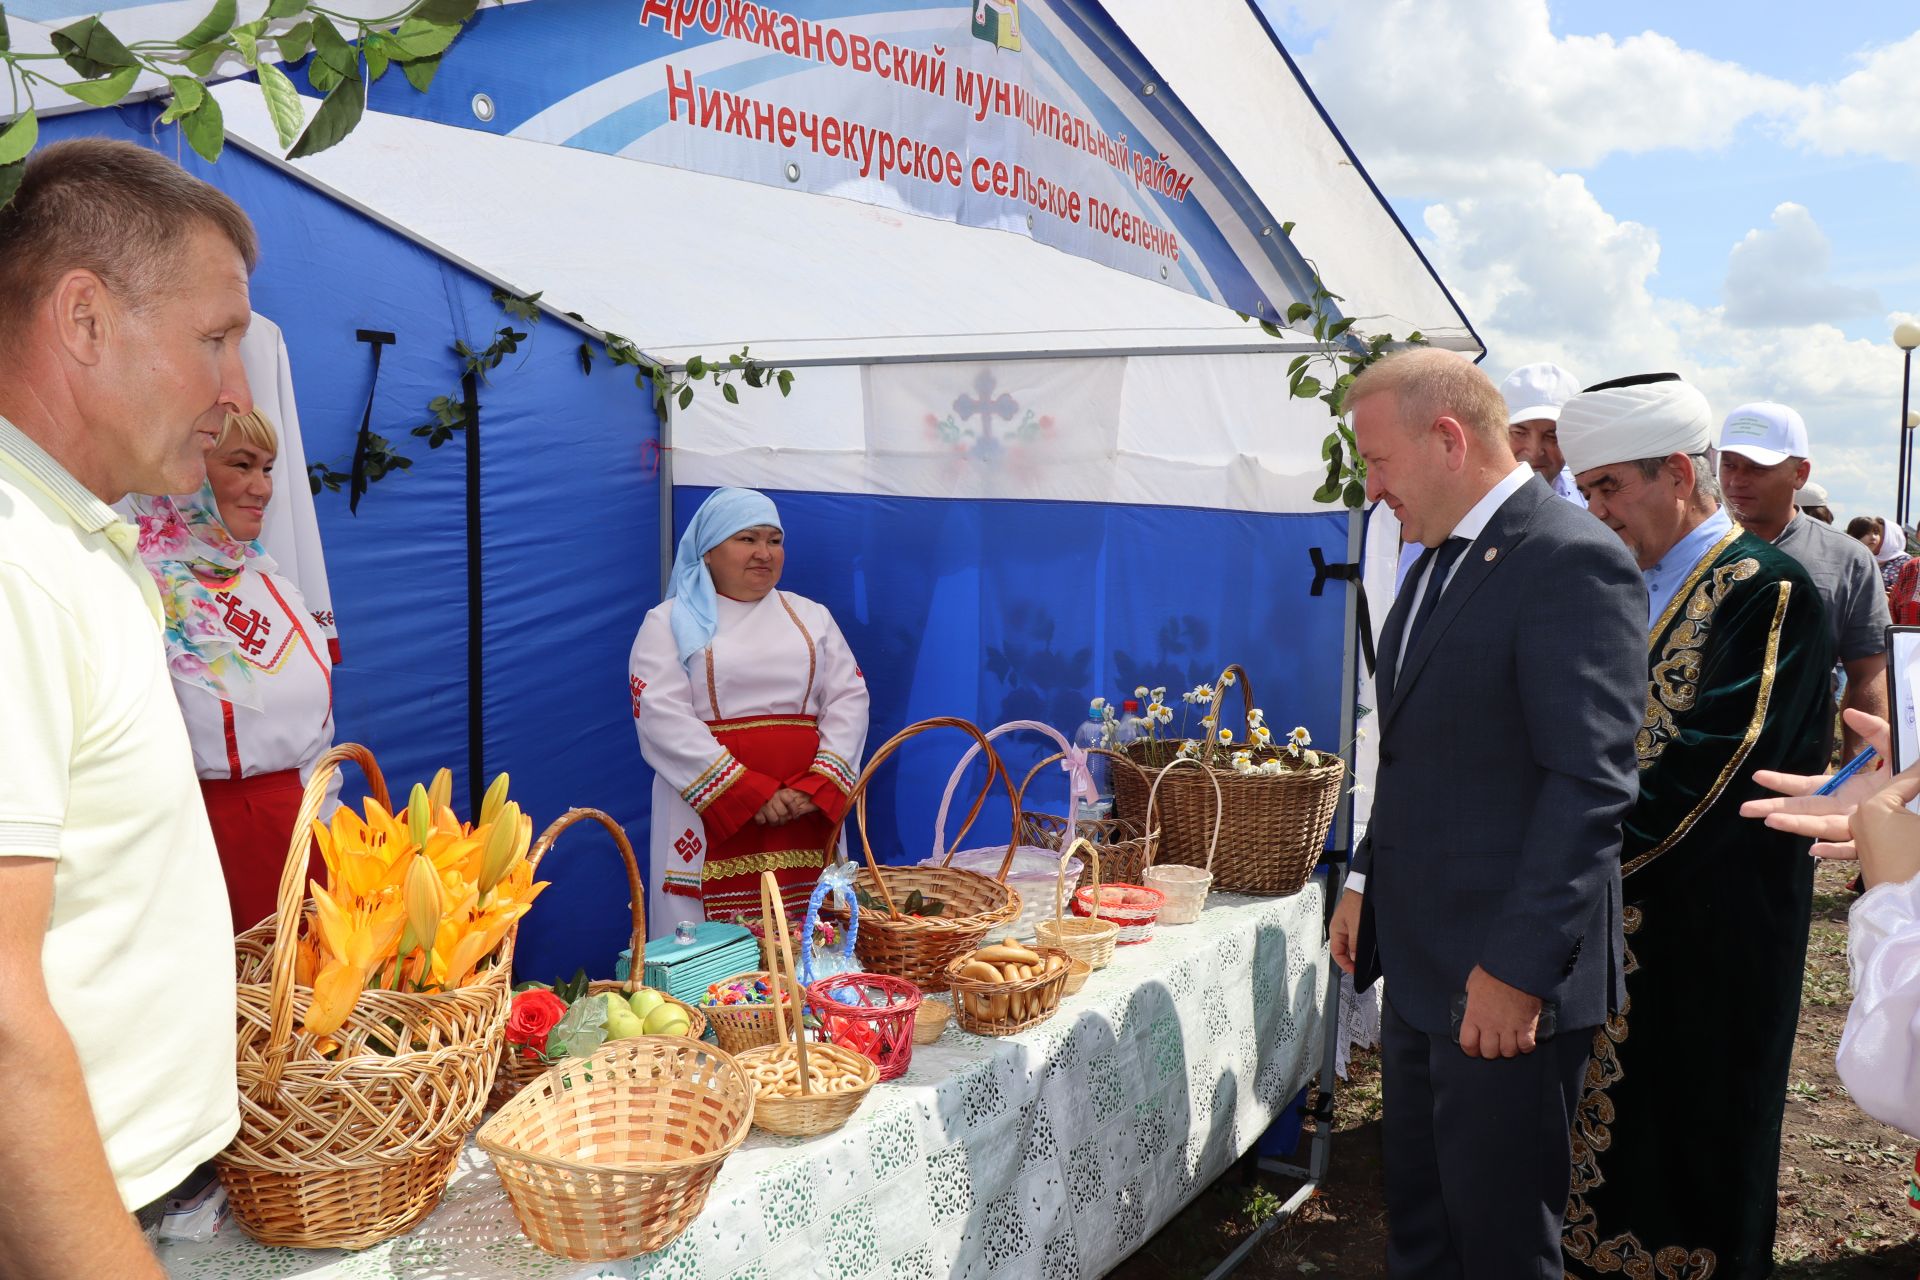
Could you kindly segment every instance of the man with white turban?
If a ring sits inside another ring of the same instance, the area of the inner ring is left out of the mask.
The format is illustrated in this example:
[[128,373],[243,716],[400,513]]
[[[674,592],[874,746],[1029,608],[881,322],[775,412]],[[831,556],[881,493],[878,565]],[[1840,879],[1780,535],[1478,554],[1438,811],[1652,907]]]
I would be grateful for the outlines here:
[[1767,794],[1752,781],[1756,770],[1820,774],[1831,733],[1829,679],[1836,655],[1819,593],[1804,567],[1783,551],[1732,524],[1718,502],[1709,452],[1715,420],[1703,396],[1668,373],[1601,384],[1571,399],[1560,413],[1559,443],[1593,514],[1617,532],[1641,566],[1650,591],[1649,695],[1636,746],[1640,792],[1625,820],[1622,862],[1628,976],[1626,1005],[1596,1035],[1573,1133],[1574,1167],[1564,1240],[1568,1275],[1585,1278],[1617,1274],[1743,1280],[1772,1272],[1780,1127],[1798,1011],[1813,892],[1809,839],[1740,821],[1741,802]]

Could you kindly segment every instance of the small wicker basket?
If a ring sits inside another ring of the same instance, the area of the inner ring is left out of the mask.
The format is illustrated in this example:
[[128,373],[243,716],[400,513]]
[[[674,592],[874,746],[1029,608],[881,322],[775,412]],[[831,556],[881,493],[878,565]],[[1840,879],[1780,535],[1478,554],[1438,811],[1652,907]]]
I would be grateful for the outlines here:
[[780,1037],[774,1006],[783,1001],[778,984],[772,972],[763,970],[736,975],[726,982],[765,982],[771,999],[765,1004],[702,1005],[700,1009],[714,1034],[716,1043],[726,1052],[736,1054],[779,1043]]
[[817,981],[806,988],[809,1005],[820,1019],[822,1036],[826,1041],[861,1052],[876,1064],[881,1082],[899,1078],[910,1068],[915,1018],[923,997],[913,983],[887,975],[856,972],[839,974]]
[[[588,986],[588,995],[620,994],[627,997],[640,988],[639,976],[644,970],[646,931],[643,888],[635,854],[623,828],[605,812],[589,808],[576,808],[558,818],[539,836],[528,856],[536,870],[560,835],[577,822],[590,819],[599,823],[610,833],[625,866],[629,886],[631,923],[630,945],[633,958],[627,981],[596,980]],[[545,1071],[548,1064],[537,1057],[529,1057],[518,1044],[505,1043],[488,1106],[496,1110]],[[708,1023],[699,1010],[662,992],[665,1001],[687,1012],[690,1024],[685,1034],[695,1040],[703,1039]]]
[[951,1016],[951,1008],[948,1002],[931,998],[923,1000],[915,1014],[913,1041],[916,1046],[932,1045],[943,1035]]
[[[1099,846],[1106,875],[1112,880],[1137,883],[1144,868],[1153,864],[1162,833],[1157,823],[1114,815],[1098,819],[1078,816],[1070,802],[1066,817],[1026,809],[1026,790],[1044,767],[1066,759],[1060,752],[1040,759],[1025,777],[1018,792],[1021,816],[1021,840],[1025,843],[1058,851],[1066,850],[1082,837]],[[1115,768],[1116,784],[1121,776],[1137,784],[1143,796],[1150,789],[1148,775],[1130,756],[1103,748],[1090,748],[1087,753],[1103,755],[1128,772]],[[1085,888],[1091,881],[1091,867],[1083,866],[1075,888]]]
[[1063,987],[1063,997],[1070,997],[1077,994],[1086,984],[1092,972],[1091,967],[1083,959],[1075,958],[1070,961],[1069,975]]
[[700,1213],[720,1165],[746,1137],[756,1108],[749,1078],[736,1059],[712,1047],[687,1038],[641,1036],[609,1042],[585,1058],[568,1060],[549,1068],[484,1125],[476,1140],[492,1159],[515,1215],[529,1239],[546,1252],[581,1261],[610,1261],[664,1248]]
[[777,1026],[778,1043],[740,1054],[739,1064],[752,1080],[755,1094],[754,1125],[782,1136],[809,1137],[837,1130],[851,1118],[880,1076],[878,1067],[863,1054],[831,1043],[808,1045],[801,1015],[806,1000],[793,970],[786,918],[778,881],[772,872],[761,873],[763,915],[769,937],[779,941],[780,966],[773,976],[782,989],[792,992],[791,1041],[785,1002],[776,1000],[771,1006]]
[[[1053,919],[1041,921],[1037,928],[1038,941],[1043,946],[1055,948],[1086,965],[1089,972],[1104,967],[1111,962],[1121,927],[1111,920],[1100,918],[1097,908],[1092,918],[1063,915],[1063,894],[1067,854],[1062,854],[1061,873],[1055,887]],[[1086,848],[1095,894],[1100,886],[1101,866],[1099,848],[1083,838],[1076,841],[1075,849]]]
[[1215,798],[1213,827],[1206,862],[1201,868],[1184,865],[1150,865],[1144,868],[1141,882],[1145,887],[1161,891],[1165,899],[1158,916],[1158,923],[1168,925],[1184,925],[1197,921],[1204,908],[1213,879],[1212,864],[1219,842],[1223,805],[1219,786],[1211,771],[1191,757],[1174,761],[1156,775],[1149,794],[1148,809],[1150,824],[1161,784],[1179,765],[1186,764],[1200,770],[1213,785]]
[[1044,1022],[1056,1012],[1069,976],[1071,959],[1065,951],[1040,945],[1030,951],[1052,966],[1045,972],[1028,978],[989,982],[961,972],[976,960],[978,952],[970,952],[956,958],[948,964],[947,979],[952,996],[953,1018],[962,1029],[982,1036],[1005,1036],[1015,1034]]

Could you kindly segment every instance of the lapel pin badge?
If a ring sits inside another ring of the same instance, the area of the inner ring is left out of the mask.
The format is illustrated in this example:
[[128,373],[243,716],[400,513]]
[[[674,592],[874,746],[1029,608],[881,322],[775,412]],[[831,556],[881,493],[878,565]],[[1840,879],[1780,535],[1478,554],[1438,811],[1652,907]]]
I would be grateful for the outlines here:
[[1491,563],[1496,557],[1498,553],[1497,548],[1489,547],[1484,554],[1484,560]]

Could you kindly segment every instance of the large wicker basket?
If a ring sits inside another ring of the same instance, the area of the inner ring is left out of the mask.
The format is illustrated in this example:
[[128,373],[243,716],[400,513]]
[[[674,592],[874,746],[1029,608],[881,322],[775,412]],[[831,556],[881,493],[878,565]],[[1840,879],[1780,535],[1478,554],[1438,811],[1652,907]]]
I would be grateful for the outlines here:
[[[1300,891],[1320,858],[1340,800],[1345,763],[1322,752],[1322,767],[1274,774],[1238,774],[1219,759],[1220,749],[1212,741],[1201,749],[1201,759],[1221,790],[1222,828],[1213,868],[1214,888],[1228,892],[1285,896]],[[1207,857],[1214,802],[1211,785],[1198,771],[1182,770],[1166,778],[1159,800],[1161,837],[1157,862],[1201,866]],[[1135,740],[1126,751],[1143,766],[1149,778],[1158,775],[1173,758],[1178,744],[1168,740]],[[1124,772],[1115,779],[1117,804],[1125,816],[1146,815],[1149,785]],[[1239,681],[1248,710],[1253,706],[1252,691],[1242,668],[1230,665],[1216,688],[1210,713],[1217,718],[1229,672]],[[1257,760],[1278,758],[1281,750],[1268,747],[1256,749]]]
[[664,1248],[699,1214],[719,1167],[747,1136],[754,1113],[753,1093],[744,1069],[725,1052],[687,1038],[641,1036],[606,1043],[590,1055],[548,1067],[482,1128],[477,1141],[492,1159],[515,1214],[529,1239],[546,1252],[581,1261],[607,1261]]
[[[959,728],[974,738],[985,754],[989,771],[985,786],[972,805],[953,843],[957,846],[978,815],[996,780],[1001,781],[1013,802],[1012,788],[1003,764],[980,729],[963,719],[940,717],[908,725],[871,754],[853,790],[849,815],[857,815],[867,868],[857,876],[856,887],[883,901],[882,908],[855,905],[860,914],[857,953],[865,969],[904,978],[928,992],[944,989],[947,961],[978,946],[989,931],[1013,921],[1020,914],[1020,896],[1003,883],[1015,850],[1011,840],[997,879],[948,866],[881,866],[874,855],[867,827],[866,802],[875,772],[906,740],[935,727]],[[947,904],[943,915],[924,918],[908,917],[898,905],[916,888],[925,896]],[[1018,807],[1014,800],[1014,829],[1018,830]],[[837,847],[840,833],[836,830],[829,847]]]
[[275,914],[236,939],[240,1132],[215,1161],[236,1221],[265,1245],[361,1248],[408,1231],[438,1203],[467,1136],[480,1117],[497,1069],[508,1008],[512,936],[475,984],[439,994],[362,992],[345,1023],[329,1038],[338,1048],[324,1057],[314,1037],[295,1031],[314,993],[295,984],[295,953],[312,825],[341,764],[353,760],[366,773],[373,798],[391,808],[385,781],[367,748],[347,743],[323,754],[312,772],[294,828]]
[[[590,995],[617,993],[627,997],[640,988],[644,966],[646,931],[643,888],[634,851],[621,825],[601,810],[577,807],[554,821],[539,837],[527,856],[537,869],[559,836],[577,822],[591,819],[607,829],[625,866],[629,886],[631,927],[630,942],[632,961],[627,981],[596,980],[587,987]],[[529,1057],[512,1043],[503,1043],[502,1059],[489,1101],[490,1108],[501,1108],[514,1094],[544,1073],[548,1064],[536,1057]],[[667,1002],[683,1009],[689,1016],[688,1037],[697,1040],[704,1036],[708,1023],[700,1011],[662,992]]]
[[[1112,816],[1096,819],[1079,817],[1070,802],[1066,816],[1030,810],[1025,802],[1027,789],[1043,769],[1066,758],[1059,752],[1039,760],[1027,774],[1019,789],[1022,842],[1058,851],[1068,850],[1081,837],[1100,847],[1103,872],[1110,881],[1139,883],[1144,869],[1155,861],[1161,831],[1158,824],[1141,819]],[[1116,789],[1124,776],[1145,795],[1149,789],[1149,777],[1130,756],[1103,748],[1090,748],[1088,754],[1101,754],[1122,768],[1114,768]],[[1075,888],[1084,888],[1090,883],[1091,867],[1083,866]]]

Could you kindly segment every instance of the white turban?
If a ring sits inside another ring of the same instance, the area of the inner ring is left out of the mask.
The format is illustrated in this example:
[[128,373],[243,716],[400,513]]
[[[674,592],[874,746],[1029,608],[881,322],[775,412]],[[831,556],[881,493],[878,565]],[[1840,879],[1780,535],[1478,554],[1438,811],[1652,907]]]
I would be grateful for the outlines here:
[[1713,414],[1703,394],[1678,379],[1583,391],[1563,405],[1558,424],[1558,441],[1567,466],[1575,475],[1619,462],[1668,456],[1675,453],[1700,454],[1710,449],[1714,428]]

